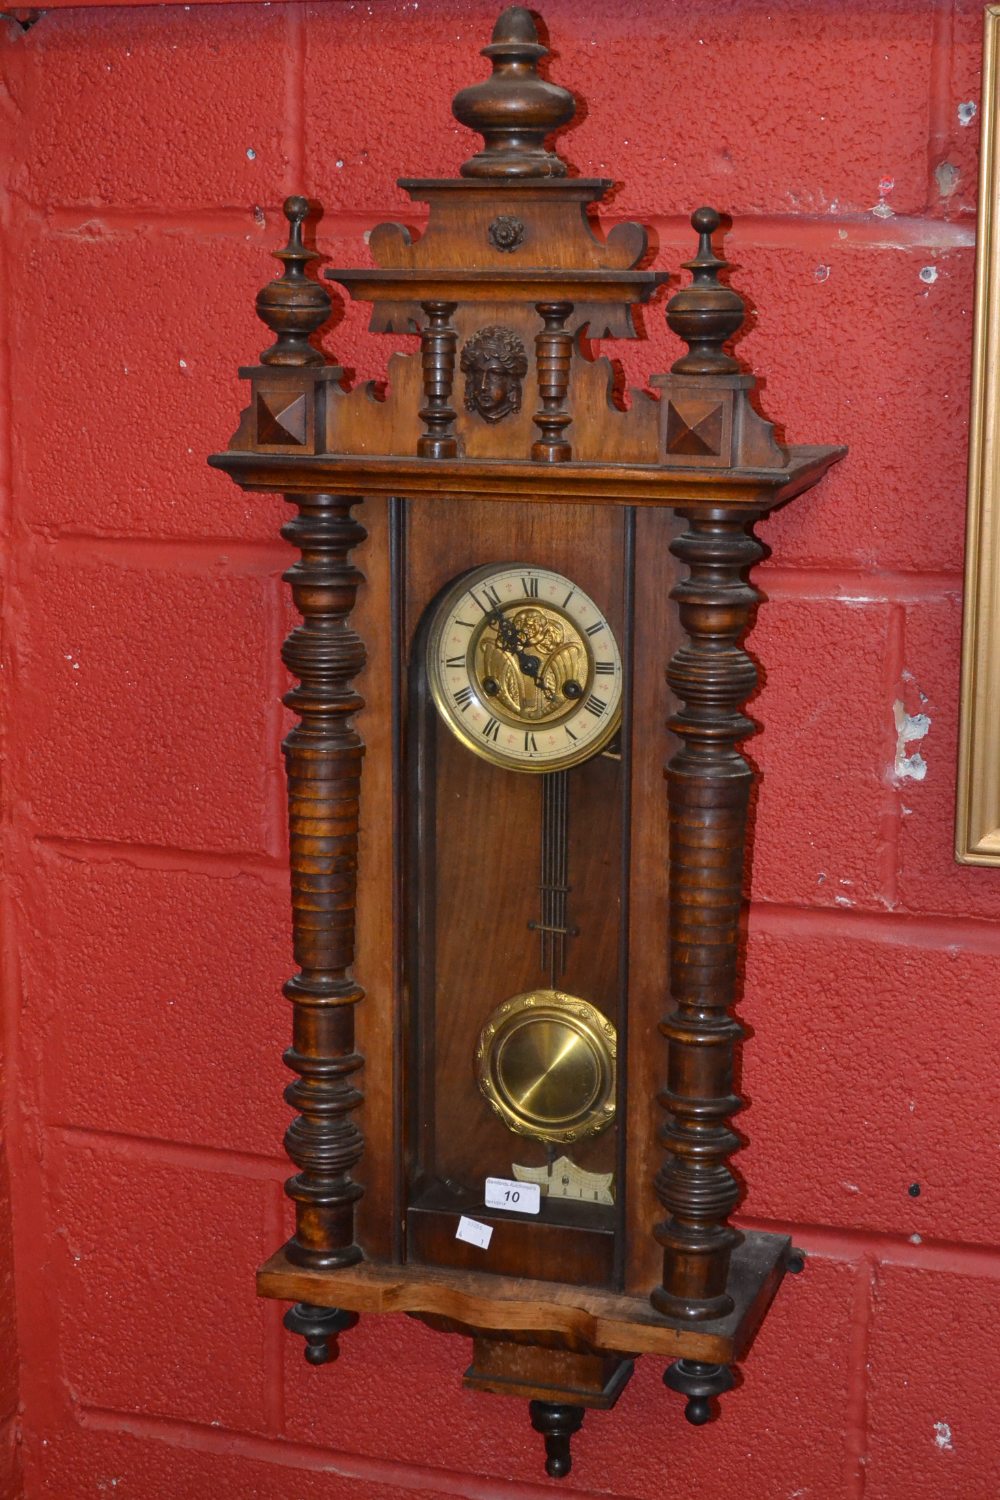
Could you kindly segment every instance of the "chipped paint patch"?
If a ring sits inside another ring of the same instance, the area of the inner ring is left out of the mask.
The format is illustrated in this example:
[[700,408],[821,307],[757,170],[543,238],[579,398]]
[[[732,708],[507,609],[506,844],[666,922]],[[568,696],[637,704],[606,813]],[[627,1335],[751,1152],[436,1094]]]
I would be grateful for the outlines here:
[[898,699],[892,704],[897,737],[893,776],[898,780],[910,779],[920,781],[925,779],[927,772],[927,763],[919,752],[907,754],[909,744],[924,739],[932,725],[929,715],[921,713],[911,715],[907,713],[902,700]]
[[960,103],[957,110],[959,123],[962,127],[966,127],[970,126],[977,113],[977,106],[976,102],[971,100]]
[[940,195],[945,198],[953,195],[957,188],[960,175],[959,169],[952,163],[945,161],[938,164],[934,173]]
[[869,211],[874,215],[881,218],[887,218],[894,217],[894,211],[885,200],[894,191],[895,183],[893,177],[883,176],[880,180],[878,186],[879,202]]
[[921,268],[919,275],[920,280],[927,284],[932,284],[938,279],[938,271],[936,266],[930,265]]
[[953,1451],[952,1433],[949,1424],[942,1421],[934,1422],[934,1441],[937,1448],[942,1451]]

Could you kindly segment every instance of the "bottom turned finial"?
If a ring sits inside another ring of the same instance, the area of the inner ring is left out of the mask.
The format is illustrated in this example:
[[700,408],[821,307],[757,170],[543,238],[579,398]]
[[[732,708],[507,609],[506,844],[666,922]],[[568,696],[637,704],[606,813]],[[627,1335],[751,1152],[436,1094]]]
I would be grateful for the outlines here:
[[290,1332],[303,1336],[305,1340],[304,1357],[311,1365],[318,1366],[336,1360],[339,1354],[338,1341],[339,1334],[355,1326],[360,1321],[356,1313],[333,1308],[327,1308],[301,1302],[293,1305],[284,1315],[283,1324]]
[[570,1473],[572,1462],[570,1447],[572,1437],[581,1428],[585,1414],[583,1408],[571,1404],[533,1400],[528,1404],[532,1427],[544,1436],[546,1452],[545,1470],[551,1478],[564,1478]]
[[734,1376],[729,1366],[680,1359],[668,1367],[663,1376],[664,1383],[671,1389],[686,1397],[685,1418],[692,1425],[701,1426],[713,1419],[714,1414],[712,1401],[734,1386]]

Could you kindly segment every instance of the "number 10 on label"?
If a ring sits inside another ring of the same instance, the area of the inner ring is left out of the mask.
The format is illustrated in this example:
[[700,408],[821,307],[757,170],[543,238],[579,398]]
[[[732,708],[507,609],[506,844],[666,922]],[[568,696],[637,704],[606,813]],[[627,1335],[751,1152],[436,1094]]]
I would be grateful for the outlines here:
[[540,1186],[536,1183],[527,1183],[516,1180],[488,1177],[485,1182],[485,1204],[487,1208],[534,1214],[538,1214],[540,1210]]

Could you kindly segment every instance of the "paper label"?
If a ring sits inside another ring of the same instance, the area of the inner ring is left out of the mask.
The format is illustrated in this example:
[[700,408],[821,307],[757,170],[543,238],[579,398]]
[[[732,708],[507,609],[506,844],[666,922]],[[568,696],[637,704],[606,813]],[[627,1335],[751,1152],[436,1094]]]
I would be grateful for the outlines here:
[[486,1208],[537,1214],[540,1210],[540,1184],[488,1176],[485,1183],[485,1204]]
[[484,1224],[463,1215],[460,1217],[455,1237],[459,1240],[472,1244],[484,1249],[488,1248],[493,1232],[492,1226]]

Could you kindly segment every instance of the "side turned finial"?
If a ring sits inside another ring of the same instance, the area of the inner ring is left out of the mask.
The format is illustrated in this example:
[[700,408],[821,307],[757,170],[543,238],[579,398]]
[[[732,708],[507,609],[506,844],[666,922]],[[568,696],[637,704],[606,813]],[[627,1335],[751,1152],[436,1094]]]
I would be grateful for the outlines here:
[[285,1312],[282,1322],[287,1330],[305,1338],[304,1355],[307,1362],[314,1367],[335,1361],[339,1357],[338,1336],[357,1325],[359,1318],[357,1314],[335,1308],[329,1308],[303,1303],[296,1303]]
[[556,1479],[565,1478],[572,1470],[571,1439],[581,1428],[585,1413],[583,1407],[563,1402],[551,1402],[537,1399],[529,1401],[529,1413],[533,1428],[544,1436],[546,1455],[545,1467],[547,1475]]
[[484,178],[560,177],[567,175],[566,162],[543,146],[547,137],[574,118],[575,103],[570,91],[542,80],[537,71],[537,62],[549,52],[539,41],[534,20],[528,9],[515,5],[503,11],[496,22],[490,44],[481,51],[493,64],[492,78],[464,89],[456,95],[451,109],[458,121],[483,135],[484,147],[460,167],[462,176]]
[[302,227],[310,212],[308,200],[301,196],[291,196],[284,201],[283,210],[290,227],[287,247],[272,253],[283,263],[284,272],[261,290],[256,299],[256,311],[261,320],[278,335],[276,342],[261,354],[261,362],[266,365],[283,366],[312,366],[326,364],[323,354],[308,343],[309,337],[330,317],[331,299],[323,286],[305,275],[305,266],[319,254],[303,245]]
[[727,261],[716,257],[712,247],[712,236],[720,226],[721,218],[717,211],[709,207],[701,207],[692,214],[690,223],[700,237],[695,259],[682,264],[693,273],[692,283],[678,292],[669,302],[666,315],[668,324],[689,346],[689,352],[678,359],[671,367],[673,373],[696,375],[730,374],[739,371],[738,361],[723,352],[723,345],[742,325],[745,313],[744,302],[734,290],[719,283],[718,273],[729,265]]
[[669,1366],[663,1374],[664,1385],[686,1397],[685,1418],[691,1425],[700,1426],[713,1420],[715,1400],[732,1388],[735,1382],[730,1366],[704,1363],[681,1358]]

